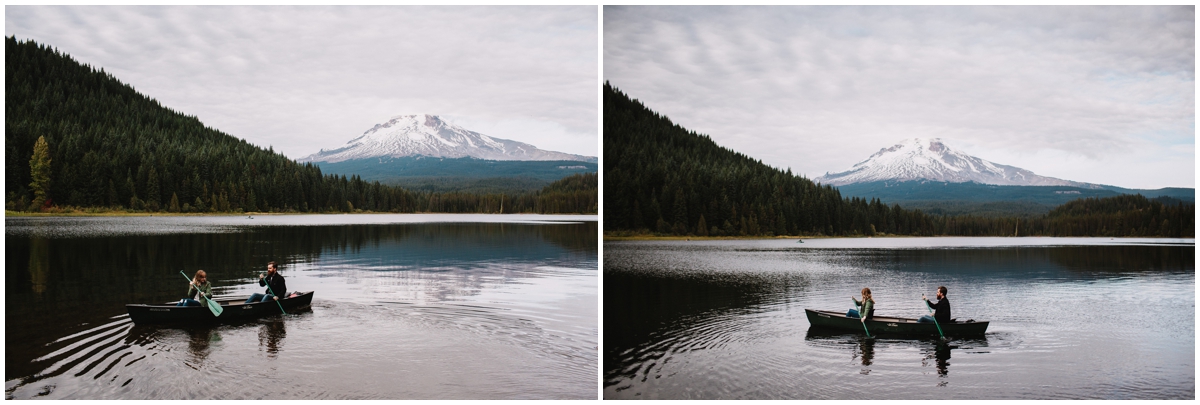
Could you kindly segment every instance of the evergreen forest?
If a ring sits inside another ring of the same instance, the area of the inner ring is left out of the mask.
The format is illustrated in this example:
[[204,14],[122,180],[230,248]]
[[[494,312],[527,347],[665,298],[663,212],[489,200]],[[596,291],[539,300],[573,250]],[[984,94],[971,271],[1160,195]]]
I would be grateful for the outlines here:
[[569,176],[534,192],[514,193],[416,192],[352,176],[323,174],[318,166],[297,163],[270,148],[264,149],[205,125],[196,117],[177,112],[140,93],[103,70],[79,63],[68,55],[33,41],[21,41],[6,36],[6,140],[5,145],[6,209],[22,211],[53,211],[62,207],[145,212],[358,212],[539,213],[597,213],[597,174]]
[[1174,199],[1150,200],[1138,194],[1073,200],[1041,216],[1023,217],[958,215],[935,215],[881,203],[878,198],[842,197],[838,189],[766,165],[750,157],[718,145],[706,135],[687,130],[643,105],[606,82],[604,88],[604,230],[607,235],[742,236],[871,236],[875,235],[954,236],[1139,236],[1194,237],[1195,205]]

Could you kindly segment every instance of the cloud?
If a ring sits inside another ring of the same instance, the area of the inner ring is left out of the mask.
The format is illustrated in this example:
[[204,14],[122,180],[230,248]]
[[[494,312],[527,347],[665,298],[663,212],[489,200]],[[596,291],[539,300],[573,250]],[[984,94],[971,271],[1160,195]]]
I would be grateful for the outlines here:
[[685,127],[710,135],[720,144],[810,177],[843,170],[878,150],[910,137],[941,137],[952,147],[987,158],[988,151],[1003,151],[1007,160],[994,160],[1043,173],[1059,166],[1036,156],[1073,156],[1082,176],[1071,180],[1112,184],[1115,178],[1128,179],[1127,187],[1194,186],[1194,152],[1166,174],[1161,165],[1145,165],[1133,156],[1166,156],[1172,146],[1194,138],[1195,50],[1194,7],[610,7],[605,8],[604,78]]
[[295,158],[338,145],[394,115],[420,113],[462,116],[485,125],[517,121],[535,123],[530,131],[509,131],[512,139],[540,146],[553,142],[564,152],[597,156],[597,11],[595,7],[426,7],[404,6],[343,7],[52,7],[6,6],[6,34],[53,46],[82,62],[98,66],[170,108],[198,117],[207,125]]

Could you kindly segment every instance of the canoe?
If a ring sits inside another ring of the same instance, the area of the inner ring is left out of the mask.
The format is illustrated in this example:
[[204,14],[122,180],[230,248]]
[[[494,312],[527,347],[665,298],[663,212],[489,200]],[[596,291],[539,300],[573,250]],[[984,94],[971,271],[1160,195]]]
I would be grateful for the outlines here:
[[[969,320],[960,322],[942,322],[938,325],[934,323],[918,323],[917,319],[881,316],[876,316],[866,321],[866,326],[872,336],[879,335],[939,336],[938,327],[940,325],[942,332],[947,336],[977,336],[982,335],[986,332],[989,322]],[[805,309],[811,328],[833,329],[848,331],[865,334],[861,319],[847,317],[845,311],[830,311]]]
[[174,302],[163,304],[127,304],[126,308],[132,321],[137,324],[177,322],[203,323],[250,319],[281,313],[281,308],[289,313],[310,306],[314,291],[295,293],[287,298],[279,300],[277,305],[274,300],[263,302],[246,304],[245,300],[249,297],[222,299],[214,300],[222,306],[221,316],[214,316],[210,308],[203,306],[193,306],[177,307]]

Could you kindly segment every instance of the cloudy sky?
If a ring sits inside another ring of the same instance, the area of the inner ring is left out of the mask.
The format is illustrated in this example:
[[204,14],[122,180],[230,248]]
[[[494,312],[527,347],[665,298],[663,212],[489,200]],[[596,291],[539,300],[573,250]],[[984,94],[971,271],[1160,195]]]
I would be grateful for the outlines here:
[[492,136],[526,142],[543,149],[593,156],[598,156],[598,11],[596,6],[521,7],[425,7],[403,6],[349,7],[106,7],[84,6],[55,7],[5,6],[6,35],[52,46],[93,67],[100,67],[171,109],[198,117],[206,125],[294,158],[337,147],[393,116],[428,113],[442,116],[466,128]]
[[939,137],[950,147],[990,161],[1024,168],[1045,176],[1133,188],[1195,187],[1195,7],[604,7],[604,80],[684,127],[709,135],[719,144],[810,178],[844,170],[902,139]]

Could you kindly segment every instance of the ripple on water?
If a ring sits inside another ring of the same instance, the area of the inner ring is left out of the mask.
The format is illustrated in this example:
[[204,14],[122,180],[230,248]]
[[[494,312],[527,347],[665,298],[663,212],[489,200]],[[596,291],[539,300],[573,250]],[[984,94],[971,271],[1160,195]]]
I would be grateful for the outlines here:
[[[605,243],[606,329],[623,333],[605,340],[618,346],[606,349],[604,398],[688,399],[1130,399],[1189,398],[1194,396],[1194,253],[1186,247],[1127,246],[1117,249],[1106,246],[1024,246],[884,249],[825,246],[815,249],[776,248],[763,241],[722,241],[710,243]],[[956,317],[992,321],[985,337],[940,343],[927,339],[867,339],[859,334],[812,335],[802,308],[828,309],[849,308],[848,296],[869,285],[877,298],[877,313],[910,317],[921,316],[920,293],[930,294],[937,285],[949,286]]]
[[[121,397],[125,398],[224,399],[288,398],[319,399],[462,398],[561,398],[574,391],[580,399],[594,396],[595,356],[594,342],[545,330],[536,323],[492,308],[473,305],[420,305],[392,302],[367,305],[316,300],[311,310],[238,324],[202,327],[134,326],[127,316],[54,340],[52,352],[34,361],[45,370],[36,375],[6,382],[8,399]],[[540,390],[529,388],[529,381],[539,381]]]

